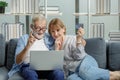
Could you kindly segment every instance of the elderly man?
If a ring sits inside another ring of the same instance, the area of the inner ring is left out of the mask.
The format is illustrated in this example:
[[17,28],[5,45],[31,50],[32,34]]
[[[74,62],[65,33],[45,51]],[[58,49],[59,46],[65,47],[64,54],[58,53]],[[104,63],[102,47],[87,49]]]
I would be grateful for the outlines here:
[[[8,74],[9,77],[13,75],[15,72],[19,71],[21,75],[22,75],[25,80],[38,80],[38,75],[36,71],[35,70],[31,70],[29,67],[30,57],[30,50],[51,50],[51,48],[49,44],[50,43],[50,39],[48,38],[51,38],[47,36],[45,32],[46,30],[46,20],[44,16],[42,15],[35,15],[35,17],[34,15],[32,19],[31,30],[32,30],[29,35],[27,34],[22,36],[18,41],[18,42],[15,54],[15,63],[12,68]],[[64,75],[63,71],[58,69],[59,70],[54,70],[51,72],[47,72],[47,76],[46,76],[48,80],[64,80]]]

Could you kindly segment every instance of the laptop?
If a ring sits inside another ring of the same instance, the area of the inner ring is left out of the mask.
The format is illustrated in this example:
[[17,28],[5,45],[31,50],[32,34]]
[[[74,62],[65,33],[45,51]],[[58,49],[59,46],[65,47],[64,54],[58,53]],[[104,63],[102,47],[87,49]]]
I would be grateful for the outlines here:
[[30,51],[30,68],[34,69],[35,70],[50,70],[59,69],[63,69],[64,51],[62,50],[57,51],[53,50],[54,51]]

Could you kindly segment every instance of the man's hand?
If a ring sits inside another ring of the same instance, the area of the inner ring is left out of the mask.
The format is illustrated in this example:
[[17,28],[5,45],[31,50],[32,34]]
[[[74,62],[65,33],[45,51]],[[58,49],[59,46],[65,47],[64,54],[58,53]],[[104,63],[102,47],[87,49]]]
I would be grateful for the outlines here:
[[27,43],[27,47],[30,48],[36,40],[36,39],[32,34],[32,32],[30,32],[30,35]]

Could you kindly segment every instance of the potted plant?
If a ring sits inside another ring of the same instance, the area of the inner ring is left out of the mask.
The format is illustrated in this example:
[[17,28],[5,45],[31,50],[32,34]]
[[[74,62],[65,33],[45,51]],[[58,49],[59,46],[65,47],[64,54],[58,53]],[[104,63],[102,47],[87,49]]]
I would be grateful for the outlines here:
[[8,3],[4,1],[0,1],[0,13],[4,13],[5,12],[5,8],[8,4]]

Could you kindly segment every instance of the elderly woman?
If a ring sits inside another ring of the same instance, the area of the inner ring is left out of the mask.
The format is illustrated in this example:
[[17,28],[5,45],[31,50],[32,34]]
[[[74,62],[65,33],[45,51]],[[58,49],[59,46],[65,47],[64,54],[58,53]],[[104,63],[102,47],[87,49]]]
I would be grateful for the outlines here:
[[[106,69],[102,69],[98,67],[98,65],[96,61],[93,57],[89,55],[85,52],[84,47],[86,45],[86,41],[83,38],[84,30],[81,26],[77,32],[77,36],[76,37],[72,36],[67,36],[65,35],[66,31],[66,28],[61,20],[57,18],[55,18],[50,21],[48,30],[50,35],[52,36],[55,41],[54,43],[55,43],[54,45],[56,50],[60,50],[63,49],[64,51],[64,67],[65,75],[67,76],[67,80],[119,80],[120,78],[120,72],[118,71],[113,72]],[[69,72],[70,74],[68,77]]]

